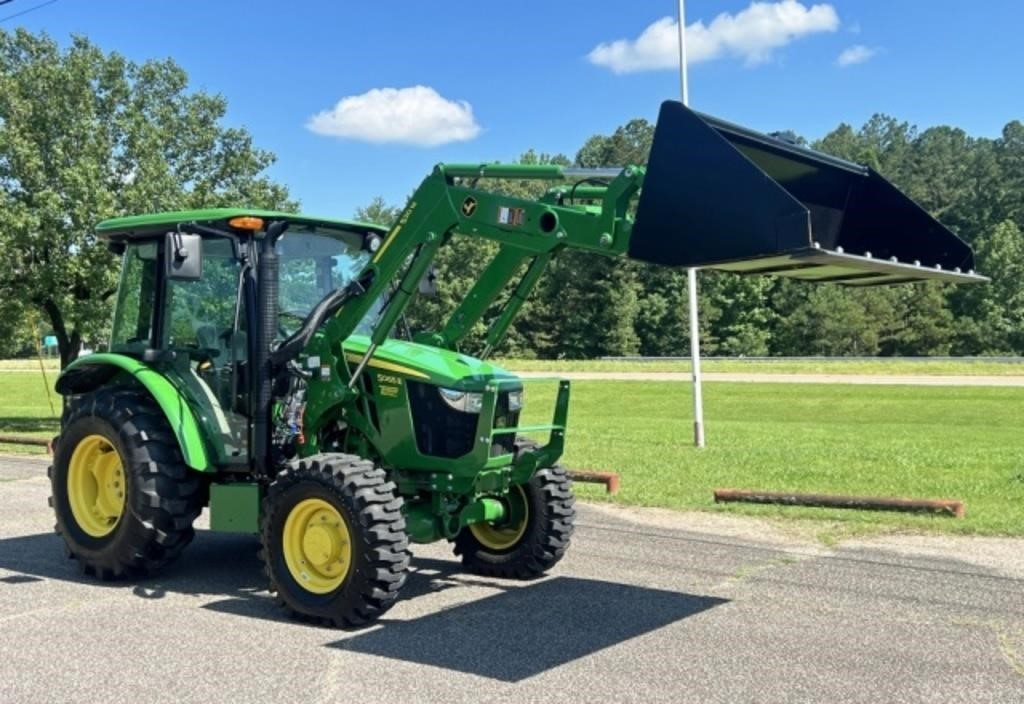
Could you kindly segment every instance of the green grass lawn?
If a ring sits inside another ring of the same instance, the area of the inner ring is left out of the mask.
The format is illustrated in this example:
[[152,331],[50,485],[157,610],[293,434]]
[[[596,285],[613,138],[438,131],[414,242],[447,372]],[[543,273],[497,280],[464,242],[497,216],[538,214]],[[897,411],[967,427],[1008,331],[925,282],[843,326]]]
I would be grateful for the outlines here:
[[[585,499],[629,504],[816,520],[805,524],[825,539],[876,530],[933,530],[970,533],[1024,535],[1024,388],[802,385],[710,383],[704,387],[708,448],[693,449],[689,384],[624,381],[578,381],[573,387],[565,464],[571,467],[616,471],[622,475],[622,491],[617,497],[605,497],[602,488],[579,484],[578,491]],[[720,487],[847,494],[961,499],[967,503],[967,516],[964,520],[890,513],[714,504],[711,491]],[[0,372],[0,433],[18,433],[49,439],[57,430],[39,374]],[[554,385],[539,381],[528,383],[526,423],[547,421]],[[0,445],[0,452],[38,452],[42,449]]]
[[[623,486],[618,497],[606,498],[599,487],[579,486],[583,497],[628,504],[776,516],[823,519],[836,525],[823,528],[825,539],[831,530],[841,535],[877,528],[938,530],[969,533],[1024,535],[1024,388],[788,385],[714,383],[705,385],[706,449],[693,449],[690,385],[625,381],[582,381],[574,383],[565,461],[566,466],[620,472]],[[719,487],[881,496],[960,499],[966,502],[967,516],[964,520],[903,514],[712,503],[712,491]],[[537,422],[552,393],[541,384],[527,386],[529,422]]]
[[[31,358],[29,359],[0,359],[0,372],[5,371],[27,371],[38,372],[41,364],[37,358]],[[43,366],[47,373],[51,372],[55,373],[59,371],[59,360],[56,358],[43,358]]]
[[[49,439],[58,432],[62,398],[51,389],[56,376],[56,370],[46,370],[51,397],[47,397],[47,386],[38,370],[38,362],[35,372],[0,372],[0,435],[7,434]],[[31,454],[45,454],[45,448],[0,443],[0,453]],[[50,402],[51,398],[56,415],[51,411]]]

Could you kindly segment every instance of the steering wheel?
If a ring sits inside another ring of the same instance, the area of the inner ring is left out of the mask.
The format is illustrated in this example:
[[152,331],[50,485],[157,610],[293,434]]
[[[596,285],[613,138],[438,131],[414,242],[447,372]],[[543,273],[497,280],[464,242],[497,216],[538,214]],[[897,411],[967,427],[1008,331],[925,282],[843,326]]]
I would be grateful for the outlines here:
[[289,318],[298,322],[294,329],[298,329],[306,319],[306,315],[293,311],[280,311],[278,315],[279,320],[277,328],[279,334],[286,339],[294,332],[294,330],[290,331],[281,323],[281,318]]

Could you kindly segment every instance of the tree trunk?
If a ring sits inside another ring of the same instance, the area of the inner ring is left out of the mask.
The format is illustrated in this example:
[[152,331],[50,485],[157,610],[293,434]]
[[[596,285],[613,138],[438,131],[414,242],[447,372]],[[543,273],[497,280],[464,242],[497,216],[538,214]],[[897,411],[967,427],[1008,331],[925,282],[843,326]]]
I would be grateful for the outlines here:
[[74,329],[69,335],[62,314],[56,303],[51,299],[47,299],[42,302],[42,306],[48,317],[58,342],[61,369],[65,368],[76,356],[80,346],[81,339],[78,331]]

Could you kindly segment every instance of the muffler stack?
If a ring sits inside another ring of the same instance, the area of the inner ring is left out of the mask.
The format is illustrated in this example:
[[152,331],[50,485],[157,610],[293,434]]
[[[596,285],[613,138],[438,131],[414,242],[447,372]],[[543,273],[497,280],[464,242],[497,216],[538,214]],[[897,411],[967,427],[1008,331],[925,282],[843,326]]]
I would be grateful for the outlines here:
[[669,101],[662,104],[630,243],[628,256],[655,264],[711,268],[749,274],[771,274],[815,282],[831,282],[857,286],[911,282],[933,279],[962,283],[986,281],[973,271],[973,253],[966,244],[875,171],[691,111],[679,102]]

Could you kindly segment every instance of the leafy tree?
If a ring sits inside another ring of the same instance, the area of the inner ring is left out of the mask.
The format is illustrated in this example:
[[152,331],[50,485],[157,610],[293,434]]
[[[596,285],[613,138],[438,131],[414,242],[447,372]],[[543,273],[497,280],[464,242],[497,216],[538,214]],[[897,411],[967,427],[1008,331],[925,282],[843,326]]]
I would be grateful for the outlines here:
[[544,278],[541,299],[545,304],[544,314],[546,319],[551,321],[553,336],[552,344],[541,353],[546,357],[580,359],[608,355],[615,356],[635,354],[639,348],[634,326],[638,309],[635,277],[629,267],[623,266],[624,262],[577,251],[566,251],[561,254]]
[[30,317],[35,312],[27,310],[23,303],[15,299],[6,299],[4,303],[5,311],[0,317],[0,358],[12,358],[35,354],[38,345],[42,341],[36,339],[37,333],[41,335],[45,334],[43,330],[34,329]]
[[900,122],[894,118],[880,114],[874,114],[860,130],[855,131],[845,123],[812,145],[814,149],[842,158],[869,166],[882,173],[892,180],[898,181],[908,163],[907,158],[911,148],[911,144],[916,136],[916,128],[905,122]]
[[955,331],[954,318],[948,304],[946,288],[943,284],[931,282],[925,284],[896,287],[865,292],[875,302],[871,309],[877,318],[876,326],[880,329],[880,354],[887,356],[942,356],[950,354]]
[[[635,326],[640,354],[646,356],[677,356],[688,352],[690,342],[687,312],[688,308],[688,296],[686,276],[673,268],[652,265],[638,268],[637,285],[638,287]],[[710,341],[710,335],[704,335],[701,339],[705,347]]]
[[999,190],[1000,200],[1000,214],[1003,218],[1011,220],[1020,228],[1024,230],[1024,125],[1017,119],[1005,125],[1000,139],[996,141],[995,154],[999,172],[1005,180]]
[[0,243],[9,259],[0,274],[0,297],[43,310],[58,340],[62,366],[71,360],[83,339],[98,339],[109,318],[111,297],[116,288],[117,262],[91,232],[97,221],[114,216],[161,210],[228,205],[280,208],[294,207],[285,189],[261,175],[274,160],[273,154],[255,147],[247,130],[221,126],[227,103],[222,96],[188,91],[186,73],[170,59],[136,64],[115,53],[106,53],[79,35],[64,50],[47,35],[18,30],[14,33],[0,32]]
[[994,228],[992,232],[979,240],[977,254],[979,269],[993,279],[987,287],[974,286],[962,292],[962,324],[955,351],[961,353],[1004,354],[1020,354],[1024,349],[1024,250],[1024,235],[1013,220],[1006,220]]
[[383,197],[377,196],[366,206],[357,208],[354,216],[356,220],[367,223],[372,223],[388,227],[392,226],[398,218],[402,210],[401,206],[387,204]]
[[707,351],[708,346],[715,354],[727,356],[768,356],[772,325],[777,314],[770,305],[770,295],[778,283],[772,279],[763,277],[746,277],[720,272],[704,272],[700,278],[701,318],[708,317],[707,333],[702,333],[702,351]]
[[618,128],[611,136],[595,135],[588,139],[576,154],[576,162],[579,167],[594,168],[646,164],[654,136],[654,125],[643,119],[635,119]]
[[780,289],[779,296],[791,299],[783,302],[781,307],[790,309],[788,314],[779,318],[774,334],[775,353],[785,355],[855,356],[872,355],[878,352],[879,334],[872,322],[872,314],[866,302],[840,287],[827,285],[800,287],[796,284]]

